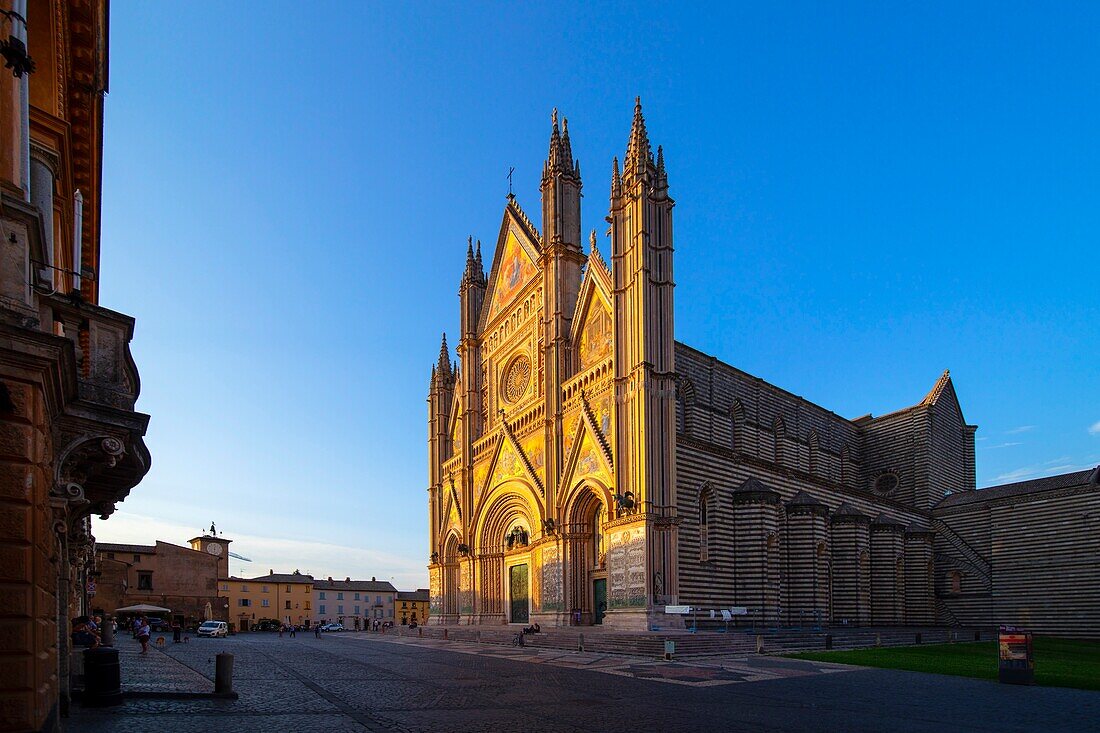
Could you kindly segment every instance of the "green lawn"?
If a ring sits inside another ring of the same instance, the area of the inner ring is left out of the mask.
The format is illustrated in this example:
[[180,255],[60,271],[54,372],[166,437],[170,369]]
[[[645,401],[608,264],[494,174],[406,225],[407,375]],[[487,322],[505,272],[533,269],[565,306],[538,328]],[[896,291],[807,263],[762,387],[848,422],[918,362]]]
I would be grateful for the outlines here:
[[[883,668],[936,673],[997,680],[998,669],[997,648],[996,642],[981,642],[833,651],[806,652],[787,656],[797,658]],[[1100,642],[1049,638],[1034,638],[1035,682],[1040,685],[1100,690]]]

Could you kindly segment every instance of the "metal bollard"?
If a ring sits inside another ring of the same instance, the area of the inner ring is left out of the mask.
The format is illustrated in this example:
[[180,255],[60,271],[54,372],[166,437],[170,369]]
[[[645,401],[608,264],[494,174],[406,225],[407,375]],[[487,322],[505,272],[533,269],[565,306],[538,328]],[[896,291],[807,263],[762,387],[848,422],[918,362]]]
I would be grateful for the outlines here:
[[109,647],[113,647],[114,635],[112,621],[111,617],[104,617],[102,626],[100,627],[101,639],[101,646]]
[[833,647],[833,636],[830,634],[825,634],[825,649],[830,651]]
[[85,688],[83,704],[89,707],[101,707],[121,705],[123,703],[120,680],[119,650],[114,648],[99,647],[94,649],[86,649],[83,653],[85,677]]
[[444,640],[448,639],[448,630],[449,629],[445,628],[443,630],[443,638]]
[[756,635],[756,653],[761,654],[764,652],[764,641],[762,635]]
[[580,652],[584,652],[585,648],[584,647],[584,636],[582,632],[580,635],[579,633],[579,650]]
[[981,640],[981,634],[980,630],[976,630],[974,633],[974,641],[976,642],[980,642]]
[[880,633],[876,633],[874,646],[877,647],[881,647],[882,645],[881,638],[881,634]]
[[422,627],[418,627],[418,637],[421,638],[423,637],[423,629]]
[[215,694],[229,694],[233,692],[232,686],[233,666],[234,657],[232,653],[221,652],[216,655],[215,686]]
[[919,645],[920,644],[922,644],[922,634],[921,632],[917,632],[915,636],[915,643]]

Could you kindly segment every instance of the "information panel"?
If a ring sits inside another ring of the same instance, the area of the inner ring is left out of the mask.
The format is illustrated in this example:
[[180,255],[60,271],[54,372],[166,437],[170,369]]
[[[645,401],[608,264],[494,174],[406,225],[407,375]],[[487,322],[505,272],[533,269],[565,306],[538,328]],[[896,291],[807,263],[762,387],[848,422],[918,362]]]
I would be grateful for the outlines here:
[[1034,666],[1032,640],[1032,633],[1016,626],[1001,626],[999,632],[999,681],[1003,683],[1029,685],[1034,683]]

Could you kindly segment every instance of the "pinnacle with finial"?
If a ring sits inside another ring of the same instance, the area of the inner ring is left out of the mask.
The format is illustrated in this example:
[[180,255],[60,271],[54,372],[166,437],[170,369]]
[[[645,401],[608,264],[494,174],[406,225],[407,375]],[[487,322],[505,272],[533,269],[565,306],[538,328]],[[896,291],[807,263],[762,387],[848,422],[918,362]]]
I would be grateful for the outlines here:
[[440,373],[446,375],[450,375],[450,365],[449,350],[445,332],[443,332],[442,336],[438,363]]
[[633,121],[627,151],[627,156],[624,164],[624,168],[636,168],[653,159],[639,96],[636,97]]
[[611,194],[612,198],[618,198],[621,194],[621,178],[617,156],[615,156],[613,160],[613,172],[611,184]]

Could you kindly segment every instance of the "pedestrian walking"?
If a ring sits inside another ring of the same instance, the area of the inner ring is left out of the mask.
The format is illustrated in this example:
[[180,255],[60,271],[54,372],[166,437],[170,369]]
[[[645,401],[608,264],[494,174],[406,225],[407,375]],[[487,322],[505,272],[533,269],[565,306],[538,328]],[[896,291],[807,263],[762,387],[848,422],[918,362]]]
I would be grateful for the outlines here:
[[319,624],[314,626],[315,638],[320,639],[322,638],[321,631],[321,627]]
[[136,636],[137,640],[141,643],[143,656],[148,652],[148,643],[151,635],[151,631],[147,621],[148,620],[143,617],[139,619]]
[[181,624],[178,619],[173,621],[171,628],[173,633],[173,643],[180,643],[181,641],[182,628]]
[[278,631],[279,638],[282,638],[284,633],[285,625],[281,624],[279,627],[279,633]]
[[289,628],[290,635],[291,639],[296,637],[296,629],[297,631],[296,625],[291,624]]

